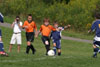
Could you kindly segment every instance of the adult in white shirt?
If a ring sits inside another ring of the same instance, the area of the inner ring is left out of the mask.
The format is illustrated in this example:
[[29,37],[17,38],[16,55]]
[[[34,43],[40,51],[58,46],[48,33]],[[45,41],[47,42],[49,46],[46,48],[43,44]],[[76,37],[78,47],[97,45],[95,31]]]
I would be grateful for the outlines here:
[[18,16],[16,16],[16,18],[14,22],[12,23],[13,33],[10,43],[9,50],[10,53],[12,51],[12,47],[17,41],[18,48],[17,46],[17,51],[19,54],[20,50],[20,46],[22,43],[21,36],[21,32],[22,22],[20,21],[20,17]]

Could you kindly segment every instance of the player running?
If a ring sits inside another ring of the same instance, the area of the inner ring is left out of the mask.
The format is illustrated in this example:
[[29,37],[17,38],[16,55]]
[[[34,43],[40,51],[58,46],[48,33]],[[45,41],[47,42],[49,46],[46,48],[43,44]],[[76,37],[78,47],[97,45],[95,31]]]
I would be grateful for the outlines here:
[[69,28],[71,25],[70,25],[63,27],[59,27],[58,21],[57,23],[55,20],[54,24],[54,28],[58,29],[56,31],[52,31],[51,36],[50,36],[53,42],[53,49],[55,53],[56,56],[56,48],[58,51],[58,56],[62,55],[61,54],[61,34],[62,30]]
[[34,42],[34,36],[36,31],[37,33],[37,27],[35,22],[33,21],[31,13],[30,15],[29,13],[28,18],[24,23],[23,27],[26,31],[26,38],[27,42],[26,53],[29,54],[29,50],[31,49],[33,54],[34,54],[36,50],[35,49],[33,45],[32,44],[33,40]]
[[41,32],[42,36],[41,38],[45,46],[46,50],[46,55],[49,55],[47,54],[50,49],[50,37],[51,31],[56,31],[56,29],[48,23],[51,21],[47,18],[46,17],[43,21],[43,25],[41,25],[39,33]]
[[96,31],[95,38],[94,36],[93,47],[94,51],[93,58],[96,58],[97,57],[97,53],[100,52],[99,50],[100,42],[100,14],[96,14],[95,17],[96,19],[92,25],[91,30],[88,31],[88,33],[93,32],[91,31]]

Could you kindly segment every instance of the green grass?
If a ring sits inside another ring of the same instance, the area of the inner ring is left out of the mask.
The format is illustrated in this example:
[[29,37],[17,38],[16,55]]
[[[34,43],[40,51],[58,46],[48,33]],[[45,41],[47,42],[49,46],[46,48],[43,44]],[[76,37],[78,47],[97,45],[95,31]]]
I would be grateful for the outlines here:
[[91,34],[92,33],[88,34],[87,32],[76,32],[72,30],[64,30],[62,34],[62,35],[71,37],[84,39],[91,40],[93,40],[94,34],[93,33]]
[[[9,57],[1,57],[0,55],[0,67],[99,67],[100,62],[99,58],[100,60],[100,55],[97,56],[99,57],[95,59],[91,57],[92,55],[92,45],[88,43],[79,42],[68,40],[62,40],[62,55],[60,56],[52,57],[44,56],[45,52],[45,49],[43,44],[42,43],[40,36],[39,37],[35,39],[34,43],[33,43],[37,51],[35,55],[33,55],[32,56],[31,51],[29,55],[25,54],[26,45],[25,32],[22,32],[23,42],[23,44],[21,46],[21,52],[19,53],[17,53],[17,45],[14,45],[11,53],[9,53]],[[1,27],[3,35],[3,39],[5,47],[5,49],[8,53],[9,44],[12,33],[12,29]]]

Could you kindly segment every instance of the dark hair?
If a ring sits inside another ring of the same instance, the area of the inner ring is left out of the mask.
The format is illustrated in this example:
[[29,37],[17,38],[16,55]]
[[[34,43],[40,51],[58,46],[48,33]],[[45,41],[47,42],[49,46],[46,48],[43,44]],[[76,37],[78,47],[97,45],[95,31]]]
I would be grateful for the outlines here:
[[100,13],[95,13],[95,17],[96,19],[100,19]]
[[57,20],[56,22],[55,20],[53,23],[54,26],[54,24],[58,24]]
[[50,22],[50,19],[48,18],[46,18],[42,21],[45,22]]
[[29,14],[27,15],[32,17],[32,14]]
[[18,16],[16,16],[16,18],[21,18]]

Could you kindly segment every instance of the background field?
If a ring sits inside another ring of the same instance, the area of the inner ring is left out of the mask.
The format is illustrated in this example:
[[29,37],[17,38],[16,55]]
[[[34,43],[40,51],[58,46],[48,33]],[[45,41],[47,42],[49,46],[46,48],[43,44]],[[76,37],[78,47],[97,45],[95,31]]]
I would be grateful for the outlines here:
[[[37,51],[35,55],[31,54],[31,51],[29,55],[25,54],[26,45],[25,38],[25,32],[22,32],[23,42],[22,46],[21,47],[21,52],[19,53],[17,53],[17,45],[14,45],[11,53],[9,53],[9,57],[1,57],[0,55],[0,67],[99,67],[100,57],[99,55],[97,59],[95,59],[91,57],[92,55],[92,44],[86,43],[78,42],[67,40],[62,40],[62,56],[49,57],[44,55],[45,53],[44,45],[42,44],[40,36],[39,37],[35,39],[34,43],[33,43]],[[1,27],[3,35],[3,39],[5,46],[5,50],[8,52],[9,43],[12,32],[12,29]]]

